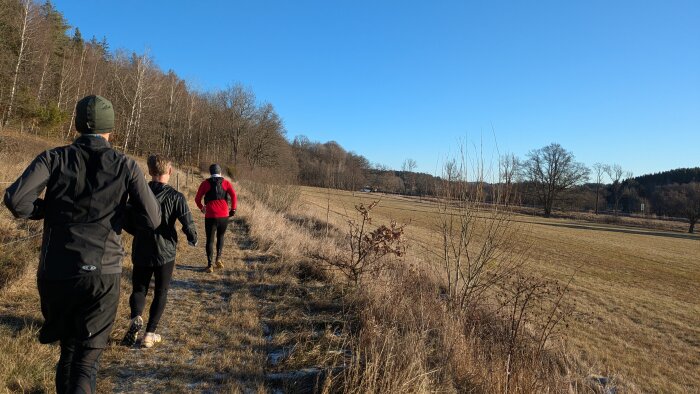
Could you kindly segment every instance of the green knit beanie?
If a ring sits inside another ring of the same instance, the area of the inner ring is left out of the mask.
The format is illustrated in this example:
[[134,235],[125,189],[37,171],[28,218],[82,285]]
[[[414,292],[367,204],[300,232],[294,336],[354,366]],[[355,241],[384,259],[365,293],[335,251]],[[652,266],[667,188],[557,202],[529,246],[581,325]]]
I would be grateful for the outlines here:
[[75,126],[79,133],[89,133],[98,134],[110,132],[114,127],[114,111],[111,102],[103,97],[96,95],[91,95],[83,98],[77,103],[76,108]]

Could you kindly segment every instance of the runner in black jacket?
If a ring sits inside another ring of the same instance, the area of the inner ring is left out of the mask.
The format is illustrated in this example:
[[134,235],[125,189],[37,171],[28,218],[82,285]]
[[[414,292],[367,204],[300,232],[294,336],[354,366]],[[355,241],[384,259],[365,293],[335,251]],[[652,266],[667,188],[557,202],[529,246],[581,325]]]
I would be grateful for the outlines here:
[[161,205],[162,218],[161,225],[154,231],[143,224],[146,218],[130,209],[127,215],[125,230],[133,234],[132,256],[133,268],[132,278],[133,290],[130,298],[131,324],[123,340],[124,345],[131,346],[136,342],[139,332],[143,326],[143,314],[145,307],[145,300],[151,279],[155,275],[154,298],[149,311],[149,318],[143,345],[149,348],[162,339],[155,331],[163,313],[167,299],[167,293],[175,264],[177,240],[176,221],[179,221],[190,245],[197,246],[197,234],[195,225],[184,195],[167,184],[172,171],[171,162],[159,155],[151,155],[148,159],[148,166],[152,181],[148,184]]
[[[152,229],[159,226],[161,218],[160,206],[148,186],[142,172],[133,160],[112,149],[108,141],[110,132],[114,125],[114,113],[110,102],[99,96],[88,96],[77,102],[75,127],[82,134],[73,144],[49,150],[37,156],[27,169],[5,192],[4,203],[17,218],[44,219],[44,230],[37,280],[44,322],[39,333],[40,343],[60,341],[61,353],[56,372],[56,389],[59,394],[78,392],[93,393],[95,389],[98,358],[107,344],[117,310],[123,252],[120,235],[127,201],[144,214],[144,224]],[[38,197],[45,188],[46,192],[44,199]]]

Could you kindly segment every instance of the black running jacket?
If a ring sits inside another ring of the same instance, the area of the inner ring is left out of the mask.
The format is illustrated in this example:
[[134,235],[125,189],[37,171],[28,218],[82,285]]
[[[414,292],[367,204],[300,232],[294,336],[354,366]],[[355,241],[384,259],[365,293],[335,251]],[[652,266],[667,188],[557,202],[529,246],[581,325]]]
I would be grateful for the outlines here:
[[132,247],[132,261],[134,265],[152,267],[158,267],[175,260],[176,254],[177,238],[176,222],[179,221],[182,226],[182,230],[191,244],[197,244],[197,233],[194,221],[184,195],[167,184],[152,181],[148,184],[155,195],[161,206],[162,217],[160,226],[153,230],[146,225],[147,218],[137,210],[132,209],[129,205],[127,209],[127,216],[124,229],[134,235]]
[[[147,184],[142,172],[136,163],[125,155],[112,149],[108,141],[99,135],[81,135],[73,144],[48,150],[38,155],[20,177],[6,191],[3,201],[16,218],[44,219],[44,228],[38,275],[38,279],[55,280],[67,279],[90,275],[121,273],[121,263],[124,253],[121,242],[121,233],[127,200],[146,214],[148,227],[155,228],[161,223],[160,205]],[[43,199],[39,197],[45,188],[46,192]]]

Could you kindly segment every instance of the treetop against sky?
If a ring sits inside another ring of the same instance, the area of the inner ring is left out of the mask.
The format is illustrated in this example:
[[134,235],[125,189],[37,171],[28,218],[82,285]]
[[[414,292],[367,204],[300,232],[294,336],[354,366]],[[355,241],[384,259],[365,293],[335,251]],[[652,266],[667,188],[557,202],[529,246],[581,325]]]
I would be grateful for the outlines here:
[[260,101],[272,102],[284,119],[289,138],[302,134],[314,140],[333,140],[371,160],[399,169],[405,158],[415,158],[420,172],[437,173],[446,157],[459,153],[454,147],[461,141],[472,150],[482,151],[487,160],[510,151],[521,157],[531,150],[556,141],[575,153],[576,159],[590,165],[596,162],[619,163],[636,174],[699,165],[697,152],[700,136],[700,3],[693,1],[480,2],[464,1],[416,2],[406,1],[377,2],[273,1],[249,2],[131,1],[102,3],[97,7],[86,7],[80,2],[57,0],[54,4],[86,38],[106,36],[111,48],[150,52],[163,70],[172,69],[200,90],[215,90],[239,82],[252,88]]

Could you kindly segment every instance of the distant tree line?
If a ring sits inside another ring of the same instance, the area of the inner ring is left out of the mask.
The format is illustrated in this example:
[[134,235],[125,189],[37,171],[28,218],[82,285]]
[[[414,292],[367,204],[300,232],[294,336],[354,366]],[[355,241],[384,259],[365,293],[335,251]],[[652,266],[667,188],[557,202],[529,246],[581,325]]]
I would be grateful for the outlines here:
[[618,164],[596,163],[590,168],[581,163],[575,161],[573,153],[554,143],[547,146],[530,151],[525,159],[520,159],[512,155],[505,155],[500,162],[498,183],[502,189],[508,189],[512,199],[519,204],[542,208],[545,216],[551,215],[553,209],[599,212],[608,211],[616,215],[623,213],[654,214],[671,217],[684,218],[689,221],[689,232],[694,232],[694,227],[700,215],[700,168],[685,168],[637,177]]

